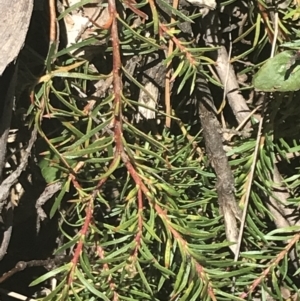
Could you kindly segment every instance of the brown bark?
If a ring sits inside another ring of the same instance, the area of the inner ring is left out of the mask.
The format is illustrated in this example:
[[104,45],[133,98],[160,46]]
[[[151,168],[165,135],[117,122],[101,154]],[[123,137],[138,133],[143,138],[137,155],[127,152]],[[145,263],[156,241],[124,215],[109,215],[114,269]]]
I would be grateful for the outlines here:
[[[227,240],[231,242],[237,242],[239,231],[238,233],[237,219],[241,219],[241,211],[236,202],[234,191],[234,178],[225,152],[223,148],[222,138],[222,129],[216,115],[216,109],[213,102],[212,96],[205,80],[206,79],[198,79],[197,93],[198,91],[199,114],[202,126],[205,143],[208,156],[215,171],[217,178],[217,185],[216,185],[220,210],[224,217],[224,221]],[[230,249],[235,253],[236,251],[236,246],[234,244]]]

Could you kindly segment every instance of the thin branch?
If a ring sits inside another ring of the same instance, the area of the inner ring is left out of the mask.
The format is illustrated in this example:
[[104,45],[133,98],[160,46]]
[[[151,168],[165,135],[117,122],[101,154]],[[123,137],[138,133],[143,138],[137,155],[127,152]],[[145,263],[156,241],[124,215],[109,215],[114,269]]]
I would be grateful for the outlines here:
[[47,217],[42,207],[53,195],[61,189],[62,185],[62,183],[60,182],[54,182],[56,183],[49,184],[45,189],[36,202],[35,209],[36,207],[37,213],[37,223],[36,225],[38,234],[40,227],[40,222],[44,220]]
[[[230,42],[228,57],[228,64],[226,74],[225,81],[223,84],[224,88],[223,89],[223,96],[222,103],[219,109],[217,110],[218,114],[221,113],[221,112],[225,106],[227,93],[228,93],[228,82],[229,78],[230,62],[231,57],[232,53],[232,35],[230,30],[229,35],[229,44]],[[231,22],[231,16],[230,18],[230,24]],[[225,124],[225,122],[224,121],[223,128]]]
[[278,36],[278,27],[279,29],[278,22],[278,12],[275,12],[274,17],[275,24],[274,25],[275,29],[274,30],[274,36],[272,44],[271,57],[274,57],[276,49],[276,45]]
[[114,94],[115,120],[116,123],[122,123],[121,112],[121,106],[122,104],[121,99],[122,85],[122,81],[120,73],[122,65],[121,60],[120,48],[120,44],[118,30],[117,18],[118,14],[117,12],[115,0],[108,0],[110,14],[112,18],[111,31],[112,42],[113,52],[113,86]]
[[186,57],[192,66],[196,66],[198,65],[197,61],[193,56],[191,52],[187,50],[187,48],[183,45],[182,45],[181,41],[177,38],[170,32],[172,30],[168,28],[167,27],[167,26],[163,24],[160,24],[160,27],[163,32],[164,32],[171,37],[170,38],[175,45],[177,46],[181,53],[185,54]]
[[192,260],[195,265],[197,273],[199,278],[203,280],[206,285],[207,290],[210,297],[213,301],[216,301],[216,299],[211,282],[208,277],[206,272],[201,264],[194,257],[190,252],[187,241],[183,238],[179,232],[172,227],[171,222],[165,211],[156,203],[154,203],[153,206],[159,216],[168,224],[168,228],[169,230],[173,235],[176,240],[181,244],[182,248],[186,253]]
[[[90,196],[87,207],[86,208],[86,214],[84,223],[80,231],[80,237],[75,250],[74,255],[71,261],[73,263],[68,276],[68,285],[70,285],[73,281],[74,272],[84,245],[85,238],[88,232],[89,227],[92,222],[94,205],[94,201],[99,191],[109,176],[105,176],[107,177],[102,178],[97,185]],[[115,156],[111,164],[110,165],[109,169],[115,165],[116,160],[119,158]],[[75,184],[78,185],[80,184]]]
[[[111,291],[113,291],[113,300],[111,301],[119,301],[119,296],[117,292],[116,291],[116,286],[112,278],[112,275],[110,274],[109,273],[108,280]],[[104,253],[105,255],[105,253],[103,249],[99,244],[97,247],[97,253],[100,259],[105,259]],[[104,263],[103,266],[103,271],[109,271],[109,265],[106,263]]]
[[[215,68],[217,72],[221,82],[226,90],[226,97],[236,119],[239,124],[246,120],[250,112],[250,110],[244,98],[239,90],[239,86],[235,72],[233,66],[231,65],[229,56],[227,51],[223,43],[219,28],[220,24],[219,16],[214,12],[210,12],[211,22],[202,22],[205,29],[205,42],[207,46],[211,46],[218,47],[218,50],[216,52],[216,57]],[[251,124],[252,123],[248,122],[244,125],[246,130],[251,130]]]
[[[252,183],[258,155],[259,147],[261,146],[262,138],[262,137],[263,115],[261,119],[260,119],[257,136],[256,143],[253,155],[253,161],[252,163],[250,172],[247,179],[248,179],[245,185],[246,187],[246,191],[242,218],[241,221],[237,246],[237,251],[234,258],[234,261],[237,261],[239,257],[241,244],[244,231],[244,228],[246,223],[246,219],[248,211],[247,210],[249,202],[251,190],[252,190]],[[265,103],[264,101],[263,108],[263,113],[265,108]]]
[[[171,233],[174,238],[182,247],[187,257],[190,257],[195,266],[198,277],[205,282],[207,291],[212,300],[216,300],[214,293],[213,288],[208,276],[203,267],[192,254],[189,248],[188,243],[176,229],[172,225],[171,220],[163,209],[156,203],[154,198],[136,170],[131,159],[124,150],[123,140],[123,127],[122,122],[126,122],[122,117],[122,94],[121,61],[120,44],[117,23],[117,13],[115,0],[109,0],[109,10],[112,21],[111,26],[111,37],[113,53],[113,77],[114,109],[113,132],[115,144],[114,159],[110,166],[109,170],[118,163],[117,161],[120,157],[131,177],[139,188],[138,193],[138,208],[139,212],[138,227],[138,231],[135,238],[136,246],[134,254],[137,254],[141,238],[143,227],[143,218],[141,213],[143,209],[143,195],[146,197],[149,203],[154,209],[167,226],[167,230]],[[92,194],[92,196],[88,203],[84,224],[80,232],[80,239],[76,247],[73,259],[72,260],[73,266],[69,275],[68,284],[71,284],[73,277],[73,273],[77,264],[79,256],[83,248],[83,242],[88,230],[92,217],[93,201],[107,177],[99,182]],[[172,42],[184,53],[189,61],[196,65],[197,63],[192,56],[181,43],[179,40],[170,34]],[[168,32],[167,26],[162,25],[162,29]]]
[[1,283],[5,282],[8,278],[12,277],[15,273],[25,270],[26,268],[35,267],[41,267],[41,266],[49,270],[53,270],[53,268],[61,264],[61,263],[69,261],[69,256],[58,256],[52,259],[40,260],[20,261],[16,264],[14,268],[3,274],[0,278],[0,283]]
[[144,20],[148,20],[148,15],[146,14],[136,7],[135,7],[137,4],[135,0],[125,0],[124,3],[131,11],[137,15],[142,19]]
[[[228,141],[230,141],[232,138],[234,136],[241,130],[251,117],[255,114],[257,110],[261,108],[261,105],[259,105],[251,111],[245,119],[236,127],[235,132],[236,133],[226,133],[224,129],[224,139]],[[246,133],[242,132],[241,133],[242,135],[246,135]]]
[[265,30],[267,33],[270,43],[273,43],[274,39],[276,41],[274,38],[272,30],[270,25],[269,18],[266,8],[258,1],[257,4],[258,10],[262,18],[265,25]]
[[12,232],[13,224],[13,208],[14,210],[12,203],[8,203],[5,215],[5,225],[6,229],[3,234],[3,237],[0,249],[0,261],[2,260],[6,253],[10,242]]
[[243,299],[247,298],[248,295],[255,290],[255,289],[263,280],[269,273],[271,269],[272,268],[278,265],[281,260],[287,255],[290,250],[300,239],[300,234],[298,233],[297,235],[296,233],[289,243],[284,249],[284,250],[279,253],[271,262],[269,266],[263,271],[259,278],[256,279],[252,284],[247,292],[242,293],[239,297]]
[[[204,78],[198,77],[197,82],[196,89],[199,106],[199,116],[201,121],[206,150],[209,158],[217,176],[217,183],[216,185],[218,194],[218,198],[220,210],[224,217],[226,237],[228,241],[237,243],[238,238],[238,233],[237,220],[240,220],[241,216],[241,211],[237,204],[234,193],[234,178],[222,142],[222,131],[221,126],[217,118],[216,109],[214,105],[211,93]],[[236,244],[229,247],[235,255],[237,253]]]
[[[122,122],[121,113],[121,99],[122,83],[120,73],[121,67],[120,46],[118,34],[117,18],[118,14],[117,13],[115,0],[109,0],[109,10],[112,21],[111,26],[111,33],[113,49],[113,80],[114,102],[114,110],[115,108],[114,117],[114,129],[115,127],[114,136],[116,144],[116,150],[114,154],[114,158],[111,164],[109,169],[114,167],[119,159],[120,155],[119,155],[122,150],[122,127],[121,120]],[[86,215],[84,224],[80,232],[80,238],[77,244],[73,258],[71,262],[73,263],[72,267],[69,273],[67,282],[69,286],[73,281],[73,275],[83,248],[84,241],[88,231],[90,225],[92,221],[94,201],[100,189],[107,179],[108,175],[101,179],[92,193],[88,202],[88,205],[86,209]]]
[[[250,112],[249,108],[244,98],[239,90],[239,85],[233,67],[230,63],[230,60],[226,49],[224,46],[220,46],[220,47],[217,51],[218,54],[215,67],[222,83],[227,90],[226,95],[230,106],[239,124],[246,120]],[[248,121],[245,125],[245,129],[250,129],[252,124]]]
[[[171,124],[171,113],[172,111],[171,100],[170,81],[172,69],[170,67],[172,61],[170,61],[167,65],[168,72],[167,72],[165,80],[165,96],[166,116],[167,114],[165,123],[166,127],[170,128]],[[168,57],[172,55],[174,42],[173,42],[171,38],[169,41],[169,44],[167,56]],[[173,8],[176,10],[178,6],[179,2],[178,0],[173,0]],[[172,14],[170,22],[171,24],[176,21],[175,20],[174,15]]]
[[82,251],[84,242],[92,219],[93,213],[93,198],[90,198],[89,203],[88,201],[88,206],[86,209],[86,215],[84,223],[80,232],[79,242],[77,244],[74,255],[71,261],[72,262],[72,266],[70,271],[69,272],[67,284],[70,285],[73,281],[74,272],[78,262],[80,255]]
[[169,218],[166,213],[155,201],[150,192],[139,176],[135,169],[129,160],[127,155],[124,151],[121,153],[121,157],[128,171],[135,182],[139,187],[148,200],[150,205],[155,209],[157,213],[168,225],[169,230],[172,234],[174,238],[179,242],[186,253],[193,261],[196,267],[197,272],[199,277],[205,282],[207,286],[207,290],[212,300],[216,300],[213,290],[212,285],[205,271],[202,266],[194,257],[190,252],[188,248],[187,242],[180,234],[176,229],[174,229]]

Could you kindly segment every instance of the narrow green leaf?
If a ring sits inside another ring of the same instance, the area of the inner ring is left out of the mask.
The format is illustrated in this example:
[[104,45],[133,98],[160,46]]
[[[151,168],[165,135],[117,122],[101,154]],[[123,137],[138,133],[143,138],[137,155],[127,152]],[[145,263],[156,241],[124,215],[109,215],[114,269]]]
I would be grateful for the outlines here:
[[67,191],[71,181],[71,179],[67,179],[63,185],[62,183],[62,187],[61,190],[59,194],[55,199],[54,204],[52,206],[49,216],[52,219],[56,212],[60,206],[62,200],[64,196]]
[[153,295],[153,292],[151,288],[149,283],[148,282],[147,278],[146,278],[144,273],[140,265],[139,261],[137,261],[136,260],[135,265],[143,283],[150,294]]
[[86,279],[85,278],[81,272],[76,268],[75,273],[75,274],[83,285],[84,285],[86,289],[87,289],[96,296],[100,298],[105,301],[110,301],[110,299],[103,293],[96,289],[90,281]]
[[61,273],[65,272],[69,272],[69,271],[72,267],[73,263],[68,263],[49,272],[43,275],[30,283],[29,286],[34,286],[41,283],[46,281],[46,280],[55,276]]
[[181,11],[176,9],[172,6],[166,1],[161,0],[157,0],[158,2],[161,6],[166,8],[168,10],[166,11],[171,11],[172,13],[173,14],[179,17],[185,21],[190,23],[194,23],[192,19],[191,19],[187,16],[182,13]]

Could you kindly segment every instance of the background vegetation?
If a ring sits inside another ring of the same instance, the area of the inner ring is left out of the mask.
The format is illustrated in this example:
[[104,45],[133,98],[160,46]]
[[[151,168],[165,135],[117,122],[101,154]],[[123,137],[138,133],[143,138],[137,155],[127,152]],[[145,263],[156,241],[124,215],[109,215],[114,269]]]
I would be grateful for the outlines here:
[[[18,86],[5,159],[0,197],[4,221],[2,249],[8,237],[7,252],[0,266],[4,274],[0,279],[3,288],[46,300],[188,300],[300,300],[299,233],[299,133],[300,125],[299,94],[298,35],[300,4],[296,1],[214,1],[122,0],[85,1],[45,1],[43,6],[35,5],[26,43],[18,58]],[[12,223],[12,234],[8,232],[7,221]]]

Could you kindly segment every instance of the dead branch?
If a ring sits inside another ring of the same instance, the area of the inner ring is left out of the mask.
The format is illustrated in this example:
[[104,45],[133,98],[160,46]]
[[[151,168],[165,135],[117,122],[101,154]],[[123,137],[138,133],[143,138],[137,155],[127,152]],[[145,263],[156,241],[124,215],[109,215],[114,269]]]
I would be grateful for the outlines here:
[[[230,106],[239,124],[243,122],[247,118],[251,111],[246,103],[246,101],[242,95],[239,90],[239,86],[235,72],[232,65],[231,65],[227,50],[223,45],[217,52],[218,53],[215,67],[226,92],[227,99]],[[250,129],[252,124],[248,121],[245,125],[245,129]]]
[[62,183],[60,182],[56,182],[47,186],[36,202],[36,205],[35,205],[37,212],[37,222],[36,226],[37,228],[37,232],[39,232],[40,228],[40,222],[44,220],[47,216],[42,207],[53,195],[61,189],[62,185]]
[[[239,90],[239,86],[235,72],[233,67],[230,62],[230,58],[226,49],[223,45],[223,41],[220,35],[220,21],[217,14],[214,12],[210,12],[206,18],[202,22],[205,29],[205,42],[207,46],[220,47],[216,52],[216,56],[215,61],[216,61],[215,68],[222,83],[224,88],[225,94],[227,98],[229,104],[239,124],[246,120],[251,112],[244,98]],[[251,124],[249,120],[244,127],[246,129],[251,129]]]
[[0,188],[0,214],[1,212],[3,207],[9,195],[11,187],[16,183],[19,177],[26,167],[28,163],[28,159],[31,153],[31,150],[35,141],[36,141],[37,135],[37,129],[34,129],[31,134],[31,137],[28,144],[27,148],[25,149],[23,158],[22,158],[20,163],[16,170],[14,171],[1,183]]
[[[199,105],[199,114],[203,130],[206,148],[209,158],[217,176],[217,186],[218,198],[220,209],[224,217],[224,221],[227,240],[231,242],[237,242],[238,236],[238,230],[237,221],[241,216],[241,212],[236,202],[234,192],[234,178],[225,152],[223,148],[222,137],[222,129],[216,115],[216,110],[211,93],[204,78],[198,78],[196,88],[196,95]],[[232,244],[231,249],[235,254],[236,250],[236,246]]]
[[13,224],[13,205],[10,203],[9,203],[6,209],[5,220],[5,226],[6,228],[3,235],[3,238],[0,249],[0,261],[2,260],[6,253],[10,242],[12,232]]

